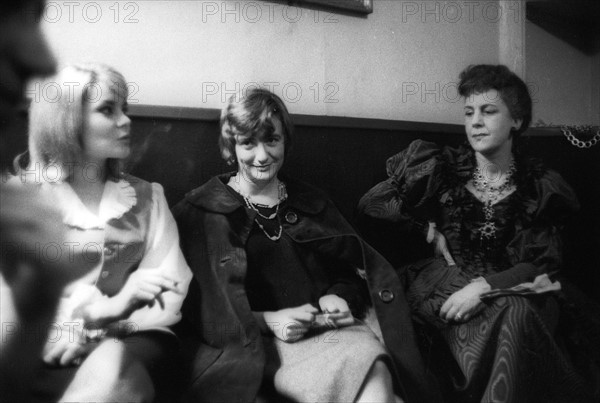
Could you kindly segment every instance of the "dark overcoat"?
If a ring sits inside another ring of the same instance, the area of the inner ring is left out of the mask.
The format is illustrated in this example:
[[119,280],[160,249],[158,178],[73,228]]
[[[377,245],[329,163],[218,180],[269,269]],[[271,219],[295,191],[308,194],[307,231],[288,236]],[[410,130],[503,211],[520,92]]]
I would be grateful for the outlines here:
[[[179,227],[182,249],[194,276],[184,307],[184,319],[190,323],[197,339],[192,360],[191,395],[201,402],[250,402],[254,400],[262,381],[265,355],[261,338],[261,325],[252,313],[245,291],[245,278],[247,267],[245,247],[256,213],[245,207],[226,187],[231,174],[226,174],[212,179],[202,186],[188,193],[185,198],[174,207],[173,213]],[[398,392],[409,402],[437,401],[439,396],[435,387],[428,382],[415,338],[409,310],[401,283],[391,265],[378,253],[361,239],[329,199],[319,190],[303,183],[286,179],[288,198],[280,214],[284,232],[293,240],[328,258],[339,259],[364,273],[373,306],[398,377]]]

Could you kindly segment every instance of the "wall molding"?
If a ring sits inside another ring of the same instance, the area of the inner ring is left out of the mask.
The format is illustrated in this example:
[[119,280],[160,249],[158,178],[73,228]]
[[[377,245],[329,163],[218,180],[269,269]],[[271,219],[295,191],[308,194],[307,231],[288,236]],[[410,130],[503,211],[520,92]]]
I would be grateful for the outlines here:
[[[436,132],[452,134],[464,134],[464,125],[392,120],[349,117],[307,115],[301,114],[292,114],[295,126],[344,128],[395,131]],[[218,122],[220,115],[220,109],[145,105],[132,103],[129,107],[129,115],[134,118],[153,119],[168,119]],[[559,127],[532,127],[526,132],[526,136],[563,136]]]
[[[293,121],[296,126],[319,127],[347,128],[398,131],[428,131],[454,133],[458,134],[463,132],[462,125],[438,123],[418,122],[349,117],[308,115],[302,114],[292,114]],[[147,118],[170,119],[197,121],[218,121],[220,117],[220,110],[212,108],[201,108],[162,106],[134,104],[129,104],[129,116],[139,118]]]

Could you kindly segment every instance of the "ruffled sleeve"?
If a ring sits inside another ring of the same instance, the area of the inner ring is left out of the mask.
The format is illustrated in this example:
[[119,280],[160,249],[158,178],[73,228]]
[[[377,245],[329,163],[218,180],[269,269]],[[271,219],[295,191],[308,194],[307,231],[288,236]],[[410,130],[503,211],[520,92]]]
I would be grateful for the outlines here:
[[565,223],[579,208],[577,197],[571,188],[558,173],[548,170],[538,179],[534,180],[535,200],[525,200],[526,205],[531,206],[526,212],[524,219],[511,242],[507,245],[506,250],[509,260],[512,265],[510,269],[486,277],[487,282],[495,289],[513,287],[519,284],[532,281],[538,276],[545,273],[551,274],[560,268],[562,261],[562,246],[560,231]]
[[440,173],[441,149],[433,143],[416,140],[406,149],[388,159],[387,164],[387,171],[388,179],[376,185],[365,194],[359,202],[358,209],[359,213],[370,217],[403,224],[409,224],[413,222],[413,218],[417,211],[426,211],[428,203],[433,200],[440,184],[439,171]]
[[579,210],[579,202],[573,190],[559,174],[552,170],[548,170],[540,179],[536,181],[536,190],[539,197],[538,207],[534,217],[536,221],[555,223],[562,226],[573,214]]

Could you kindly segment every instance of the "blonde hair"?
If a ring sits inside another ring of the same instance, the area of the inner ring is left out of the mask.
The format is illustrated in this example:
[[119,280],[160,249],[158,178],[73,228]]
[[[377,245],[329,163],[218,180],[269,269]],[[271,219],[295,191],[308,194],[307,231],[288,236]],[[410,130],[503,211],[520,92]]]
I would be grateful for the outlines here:
[[[76,162],[83,152],[81,139],[83,132],[83,126],[85,103],[94,101],[93,96],[93,89],[97,89],[98,83],[108,83],[119,99],[127,99],[128,93],[126,81],[118,71],[106,65],[94,63],[88,64],[69,65],[53,76],[46,79],[40,88],[44,89],[38,98],[32,100],[29,112],[29,150],[30,166],[71,163]],[[108,174],[116,179],[120,177],[124,162],[116,159],[109,159],[107,163]]]

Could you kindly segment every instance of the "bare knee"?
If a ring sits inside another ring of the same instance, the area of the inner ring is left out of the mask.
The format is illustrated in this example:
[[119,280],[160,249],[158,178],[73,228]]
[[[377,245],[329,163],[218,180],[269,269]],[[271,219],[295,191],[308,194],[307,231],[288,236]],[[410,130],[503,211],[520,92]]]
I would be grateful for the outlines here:
[[366,377],[362,387],[358,394],[356,401],[359,402],[381,402],[392,403],[398,401],[393,392],[393,382],[391,373],[387,365],[380,358],[374,362]]
[[392,379],[391,374],[387,365],[382,360],[378,359],[373,365],[369,374],[372,378],[377,378],[386,383],[392,384]]
[[143,364],[130,354],[127,354],[127,347],[125,343],[111,340],[105,340],[86,358],[62,397],[61,401],[117,401],[140,402],[150,402],[154,399],[155,391],[152,380]]

